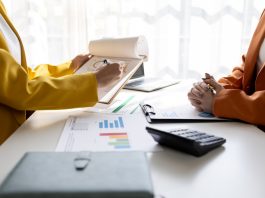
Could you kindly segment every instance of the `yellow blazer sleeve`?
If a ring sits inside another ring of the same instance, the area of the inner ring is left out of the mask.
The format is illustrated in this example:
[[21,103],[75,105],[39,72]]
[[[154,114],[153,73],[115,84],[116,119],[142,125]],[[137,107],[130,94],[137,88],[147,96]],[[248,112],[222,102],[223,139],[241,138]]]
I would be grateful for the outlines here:
[[28,75],[28,71],[16,62],[10,54],[6,50],[0,49],[0,61],[1,65],[0,70],[0,77],[1,81],[0,86],[0,102],[17,110],[31,110],[54,109],[59,109],[80,107],[93,106],[98,101],[97,90],[97,82],[94,74],[90,73],[79,75],[68,75],[60,77],[53,77],[64,73],[55,71],[56,75],[52,76],[45,76],[37,75],[31,79]]
[[39,76],[46,76],[59,77],[71,74],[73,74],[74,71],[70,68],[71,61],[69,61],[65,63],[57,66],[52,65],[48,64],[43,64],[39,65],[35,68],[33,70],[30,68],[28,68],[28,72],[30,79],[32,79]]

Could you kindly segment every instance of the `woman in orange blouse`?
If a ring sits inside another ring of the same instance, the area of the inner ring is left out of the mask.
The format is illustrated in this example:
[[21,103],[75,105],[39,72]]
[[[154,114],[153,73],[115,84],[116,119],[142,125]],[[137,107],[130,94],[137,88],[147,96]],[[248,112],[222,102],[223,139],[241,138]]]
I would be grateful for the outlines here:
[[[242,65],[234,68],[232,74],[227,77],[222,78],[217,82],[213,77],[206,73],[206,78],[203,79],[203,82],[195,83],[194,86],[188,94],[188,97],[192,105],[199,111],[203,111],[211,113],[218,117],[237,119],[257,125],[264,131],[265,127],[265,53],[265,14],[264,10],[254,33],[247,52],[242,58]],[[210,91],[209,86],[213,88],[216,91]]]

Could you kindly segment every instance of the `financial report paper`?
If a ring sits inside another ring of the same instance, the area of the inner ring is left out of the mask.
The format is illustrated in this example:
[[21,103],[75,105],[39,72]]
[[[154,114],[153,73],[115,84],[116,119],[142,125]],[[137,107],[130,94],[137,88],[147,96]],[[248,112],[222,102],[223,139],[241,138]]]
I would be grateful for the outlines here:
[[56,151],[64,152],[83,151],[132,151],[134,150],[150,152],[157,151],[161,150],[161,148],[152,138],[145,129],[146,122],[144,118],[139,119],[138,116],[130,116],[118,114],[87,113],[86,115],[78,116],[70,116],[67,120],[59,141],[57,145]]

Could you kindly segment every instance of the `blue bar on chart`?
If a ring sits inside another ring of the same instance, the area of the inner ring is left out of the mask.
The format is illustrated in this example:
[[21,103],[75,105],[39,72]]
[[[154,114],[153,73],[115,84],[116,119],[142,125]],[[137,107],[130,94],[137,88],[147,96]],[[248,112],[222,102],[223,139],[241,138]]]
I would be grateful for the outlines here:
[[118,118],[120,125],[121,128],[124,128],[123,120],[122,117],[118,117]]
[[115,128],[118,128],[119,126],[118,121],[116,120],[114,120]]
[[104,129],[108,128],[112,128],[110,129],[117,128],[124,128],[124,124],[123,119],[122,117],[117,117],[119,118],[113,121],[113,122],[108,120],[104,120],[99,122],[99,128],[101,129],[106,128]]
[[108,120],[104,120],[104,128],[108,128]]

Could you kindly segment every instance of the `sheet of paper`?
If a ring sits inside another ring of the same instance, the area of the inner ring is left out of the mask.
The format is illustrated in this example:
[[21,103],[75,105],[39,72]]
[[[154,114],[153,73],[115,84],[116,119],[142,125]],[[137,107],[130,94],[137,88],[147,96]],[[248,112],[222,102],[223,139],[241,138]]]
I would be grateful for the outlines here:
[[213,114],[205,112],[199,112],[192,107],[187,105],[185,106],[181,106],[168,109],[159,110],[157,109],[155,110],[156,114],[157,115],[152,116],[152,118],[157,118],[174,119],[193,120],[217,120],[215,121],[222,120],[228,120],[216,117]]
[[149,115],[153,118],[175,119],[180,119],[187,120],[185,119],[200,120],[215,120],[219,121],[224,120],[228,120],[226,119],[218,118],[216,117],[212,114],[204,112],[198,112],[190,103],[187,97],[187,95],[175,93],[173,92],[170,96],[170,94],[166,96],[156,97],[150,98],[143,101],[144,104],[148,104],[153,108],[151,108],[147,111],[152,111],[156,113],[151,115]]
[[73,116],[69,117],[66,123],[57,146],[56,151],[125,151],[131,151],[135,150],[151,152],[161,150],[161,148],[152,138],[145,129],[146,122],[144,118],[139,119],[139,116],[130,116],[114,114],[91,113],[87,113],[86,115],[77,117]]
[[148,47],[146,38],[143,36],[137,36],[139,37],[119,38],[114,38],[106,39],[94,40],[89,43],[89,51],[92,55],[99,56],[118,57],[129,58],[133,58],[142,59],[143,57],[148,58]]

